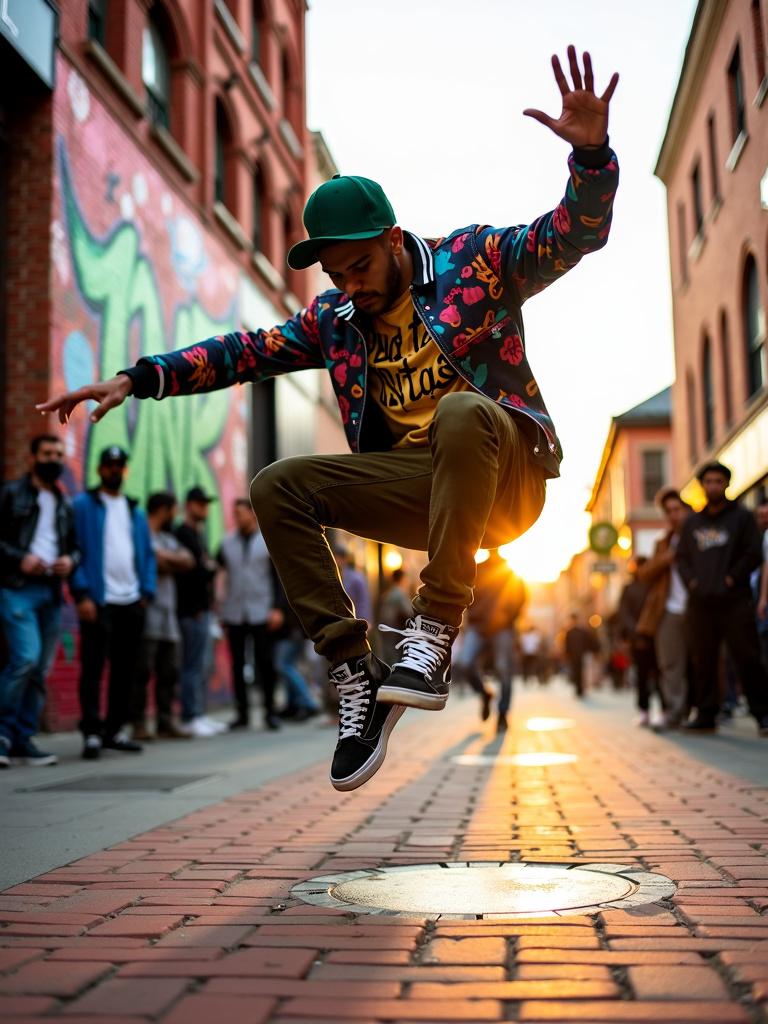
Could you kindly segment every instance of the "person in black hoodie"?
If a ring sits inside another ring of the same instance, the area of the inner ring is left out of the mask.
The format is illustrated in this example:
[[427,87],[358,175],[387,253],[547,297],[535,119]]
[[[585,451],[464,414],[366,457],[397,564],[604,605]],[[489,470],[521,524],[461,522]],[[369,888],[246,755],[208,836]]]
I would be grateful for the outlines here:
[[690,648],[695,671],[694,702],[697,714],[686,726],[692,731],[714,732],[719,703],[718,670],[721,642],[726,642],[740,679],[752,714],[757,721],[760,735],[768,737],[768,676],[761,663],[749,577],[761,560],[761,538],[752,513],[724,497],[732,474],[726,466],[713,461],[702,468],[697,476],[708,500],[702,511],[689,515],[682,528],[676,559],[678,570],[689,592],[688,621]]

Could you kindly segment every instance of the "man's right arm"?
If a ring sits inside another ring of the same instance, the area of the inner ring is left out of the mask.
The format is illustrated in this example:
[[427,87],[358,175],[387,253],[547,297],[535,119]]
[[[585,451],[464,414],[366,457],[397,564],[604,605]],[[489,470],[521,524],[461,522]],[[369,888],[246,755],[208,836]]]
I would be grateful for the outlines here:
[[189,347],[168,353],[141,358],[136,366],[120,372],[111,379],[63,394],[35,407],[42,413],[58,412],[59,422],[65,424],[78,404],[89,399],[98,403],[89,419],[97,423],[109,410],[118,406],[129,396],[160,399],[175,395],[189,395],[222,389],[238,383],[253,382],[301,369],[323,368],[325,364],[320,344],[318,321],[319,300],[315,298],[312,303],[283,324],[268,331],[238,331],[216,336]]

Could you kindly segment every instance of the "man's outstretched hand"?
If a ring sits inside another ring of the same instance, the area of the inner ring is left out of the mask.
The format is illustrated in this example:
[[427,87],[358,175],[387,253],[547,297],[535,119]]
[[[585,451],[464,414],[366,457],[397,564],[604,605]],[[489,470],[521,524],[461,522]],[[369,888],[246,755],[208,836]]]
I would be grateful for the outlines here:
[[523,111],[524,115],[531,117],[550,128],[554,133],[575,147],[600,146],[607,137],[609,104],[619,79],[618,73],[613,74],[605,91],[599,97],[594,90],[594,80],[591,58],[588,52],[583,53],[584,74],[582,78],[575,47],[571,45],[567,50],[573,88],[569,85],[557,55],[553,55],[552,62],[555,78],[562,96],[562,111],[559,118],[555,119],[540,110],[528,108]]
[[82,387],[76,390],[54,397],[47,402],[36,405],[36,409],[43,414],[57,411],[60,424],[67,424],[72,413],[78,404],[85,401],[92,400],[98,403],[90,417],[91,422],[96,423],[110,410],[120,405],[132,392],[132,382],[128,376],[121,374],[106,381]]

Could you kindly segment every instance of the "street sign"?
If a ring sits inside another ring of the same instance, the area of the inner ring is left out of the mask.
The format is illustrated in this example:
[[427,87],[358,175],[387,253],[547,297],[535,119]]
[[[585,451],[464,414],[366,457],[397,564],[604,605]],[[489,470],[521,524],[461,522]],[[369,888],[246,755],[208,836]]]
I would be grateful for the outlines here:
[[593,525],[589,531],[589,541],[591,549],[598,554],[607,555],[618,541],[618,532],[611,522],[601,522]]
[[596,561],[592,567],[592,571],[607,574],[615,572],[617,568],[616,562],[610,561]]

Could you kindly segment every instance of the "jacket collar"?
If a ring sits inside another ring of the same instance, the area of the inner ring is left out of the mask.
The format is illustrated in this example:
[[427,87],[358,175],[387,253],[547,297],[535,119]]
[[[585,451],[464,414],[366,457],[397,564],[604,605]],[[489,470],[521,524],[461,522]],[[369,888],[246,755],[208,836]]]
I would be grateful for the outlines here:
[[[103,505],[104,504],[101,495],[101,491],[100,487],[95,487],[87,490],[86,493],[95,501]],[[131,513],[137,507],[139,503],[137,499],[121,493],[122,496],[126,497]]]
[[[414,233],[404,230],[405,243],[413,261],[414,271],[412,283],[417,286],[423,286],[433,283],[435,279],[434,258],[430,247],[427,241]],[[338,317],[348,321],[352,319],[357,311],[352,300],[346,297],[344,302],[337,306],[334,311]]]

